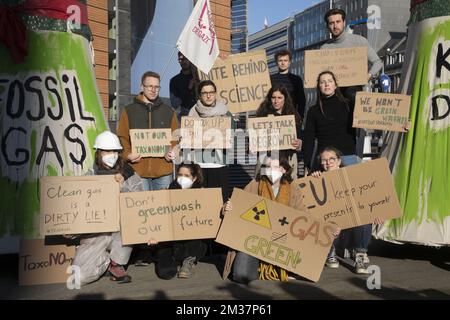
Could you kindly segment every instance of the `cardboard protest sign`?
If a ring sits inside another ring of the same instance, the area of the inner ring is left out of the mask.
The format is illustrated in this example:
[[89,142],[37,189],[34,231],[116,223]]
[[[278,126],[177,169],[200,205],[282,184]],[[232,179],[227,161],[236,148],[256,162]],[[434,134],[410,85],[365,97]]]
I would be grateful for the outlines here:
[[123,244],[147,243],[149,239],[153,238],[160,242],[165,241],[194,239],[215,238],[221,222],[220,213],[222,206],[222,196],[220,188],[206,188],[202,189],[164,190],[144,192],[124,193],[120,195],[121,225],[122,240]]
[[45,245],[44,239],[22,239],[20,242],[19,267],[19,285],[33,285],[59,283],[65,283],[70,275],[66,273],[67,269],[71,264],[75,255],[75,246],[57,245]]
[[181,148],[198,149],[228,149],[232,147],[231,122],[231,117],[209,117],[205,118],[191,117],[182,117],[181,122],[181,143],[180,141]]
[[317,78],[320,72],[328,70],[333,72],[340,87],[359,85],[367,84],[368,76],[367,47],[354,47],[350,48],[331,49],[311,50],[305,50],[305,88],[315,88],[317,84]]
[[405,132],[404,125],[408,122],[411,97],[409,95],[385,93],[356,92],[356,96],[353,120],[353,127],[371,129]]
[[319,221],[313,218],[309,213],[300,211],[245,191],[235,188],[231,200],[234,209],[225,215],[216,240],[218,242],[267,262],[281,267],[313,281],[318,281],[331,245],[334,238],[332,234],[336,227],[331,224]]
[[170,149],[172,133],[170,128],[166,129],[130,129],[131,148],[133,153],[139,154],[143,157],[163,157],[168,151]]
[[217,87],[217,98],[222,99],[229,108],[230,112],[235,113],[256,110],[267,94],[271,86],[269,72],[265,50],[257,50],[238,54],[230,55],[225,59],[217,59],[213,67],[209,73],[205,74],[200,71],[198,72],[200,80],[213,80]]
[[102,175],[103,176],[51,177],[42,177],[40,181],[40,227],[41,235],[79,234],[86,233],[113,232],[119,230],[119,185],[114,179],[114,175]]
[[292,142],[297,139],[295,120],[295,115],[288,115],[286,116],[274,116],[253,118],[249,118],[247,122],[247,127],[249,134],[249,148],[251,152],[262,151],[292,149]]
[[387,219],[402,217],[402,213],[386,158],[381,158],[372,161],[343,168],[334,171],[324,172],[319,178],[309,177],[298,179],[293,182],[301,189],[304,197],[304,202],[312,216],[321,221],[337,223],[343,229],[373,223],[376,217]]

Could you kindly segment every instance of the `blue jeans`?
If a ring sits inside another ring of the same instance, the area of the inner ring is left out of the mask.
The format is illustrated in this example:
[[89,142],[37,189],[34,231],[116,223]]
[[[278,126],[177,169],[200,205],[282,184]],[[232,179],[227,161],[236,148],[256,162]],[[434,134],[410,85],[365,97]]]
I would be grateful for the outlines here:
[[144,191],[154,191],[158,190],[167,189],[169,185],[172,181],[172,174],[167,175],[159,177],[160,178],[141,178],[143,183]]
[[364,225],[348,229],[342,230],[339,239],[339,241],[344,248],[350,249],[354,249],[358,253],[367,253],[372,234],[372,224]]
[[[369,243],[371,239],[372,233],[372,224],[365,225],[356,227],[350,229],[342,230],[340,235],[339,240],[345,248],[352,249],[359,253],[367,253]],[[344,167],[351,165],[360,163],[361,159],[355,155],[346,155],[341,158]]]

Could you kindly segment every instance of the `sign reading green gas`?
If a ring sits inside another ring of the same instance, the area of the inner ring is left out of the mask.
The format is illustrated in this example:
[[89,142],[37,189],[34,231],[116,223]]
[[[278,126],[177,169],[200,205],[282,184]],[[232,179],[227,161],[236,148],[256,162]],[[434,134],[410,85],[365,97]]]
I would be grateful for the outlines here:
[[307,212],[298,210],[245,191],[235,188],[231,200],[233,207],[232,211],[226,214],[221,225],[216,241],[232,248],[248,254],[266,262],[279,266],[313,281],[318,281],[328,253],[334,238],[332,234],[335,230],[335,226],[327,222],[317,220]]

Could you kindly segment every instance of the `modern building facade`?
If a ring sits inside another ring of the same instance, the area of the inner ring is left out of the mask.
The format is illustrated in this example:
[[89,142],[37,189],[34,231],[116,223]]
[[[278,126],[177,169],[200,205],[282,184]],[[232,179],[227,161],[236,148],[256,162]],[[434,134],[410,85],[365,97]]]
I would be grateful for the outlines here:
[[247,40],[248,32],[247,21],[248,5],[247,0],[231,0],[231,53],[239,53],[247,51]]
[[[325,0],[295,15],[289,30],[289,48],[293,54],[293,60],[290,71],[304,78],[304,50],[310,50],[319,49],[322,44],[330,38],[330,36],[323,18],[326,12],[331,8],[342,8],[346,13],[347,32],[358,34],[366,38],[375,51],[379,51],[386,43],[392,39],[393,35],[399,32],[406,32],[406,25],[409,14],[409,0],[400,0],[396,1],[382,0]],[[314,89],[306,89],[307,107],[315,103],[315,94]]]
[[249,43],[248,50],[254,50],[265,49],[266,51],[267,58],[269,70],[270,74],[277,72],[276,62],[274,59],[274,55],[277,51],[288,48],[288,29],[290,24],[291,18],[288,18],[271,26],[261,30],[249,36]]

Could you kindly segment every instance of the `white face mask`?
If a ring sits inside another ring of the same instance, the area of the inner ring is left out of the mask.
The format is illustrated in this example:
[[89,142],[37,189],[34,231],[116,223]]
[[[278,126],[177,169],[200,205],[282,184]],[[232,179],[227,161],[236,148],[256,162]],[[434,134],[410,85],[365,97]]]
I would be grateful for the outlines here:
[[181,189],[188,189],[192,187],[194,181],[187,177],[181,176],[182,177],[178,177],[177,180],[178,184],[183,188]]
[[275,183],[280,180],[283,175],[283,173],[279,171],[268,170],[266,173],[267,176],[272,183]]
[[104,155],[102,158],[103,163],[107,166],[111,168],[113,168],[115,165],[118,159],[118,155],[119,154],[116,153],[112,154]]

